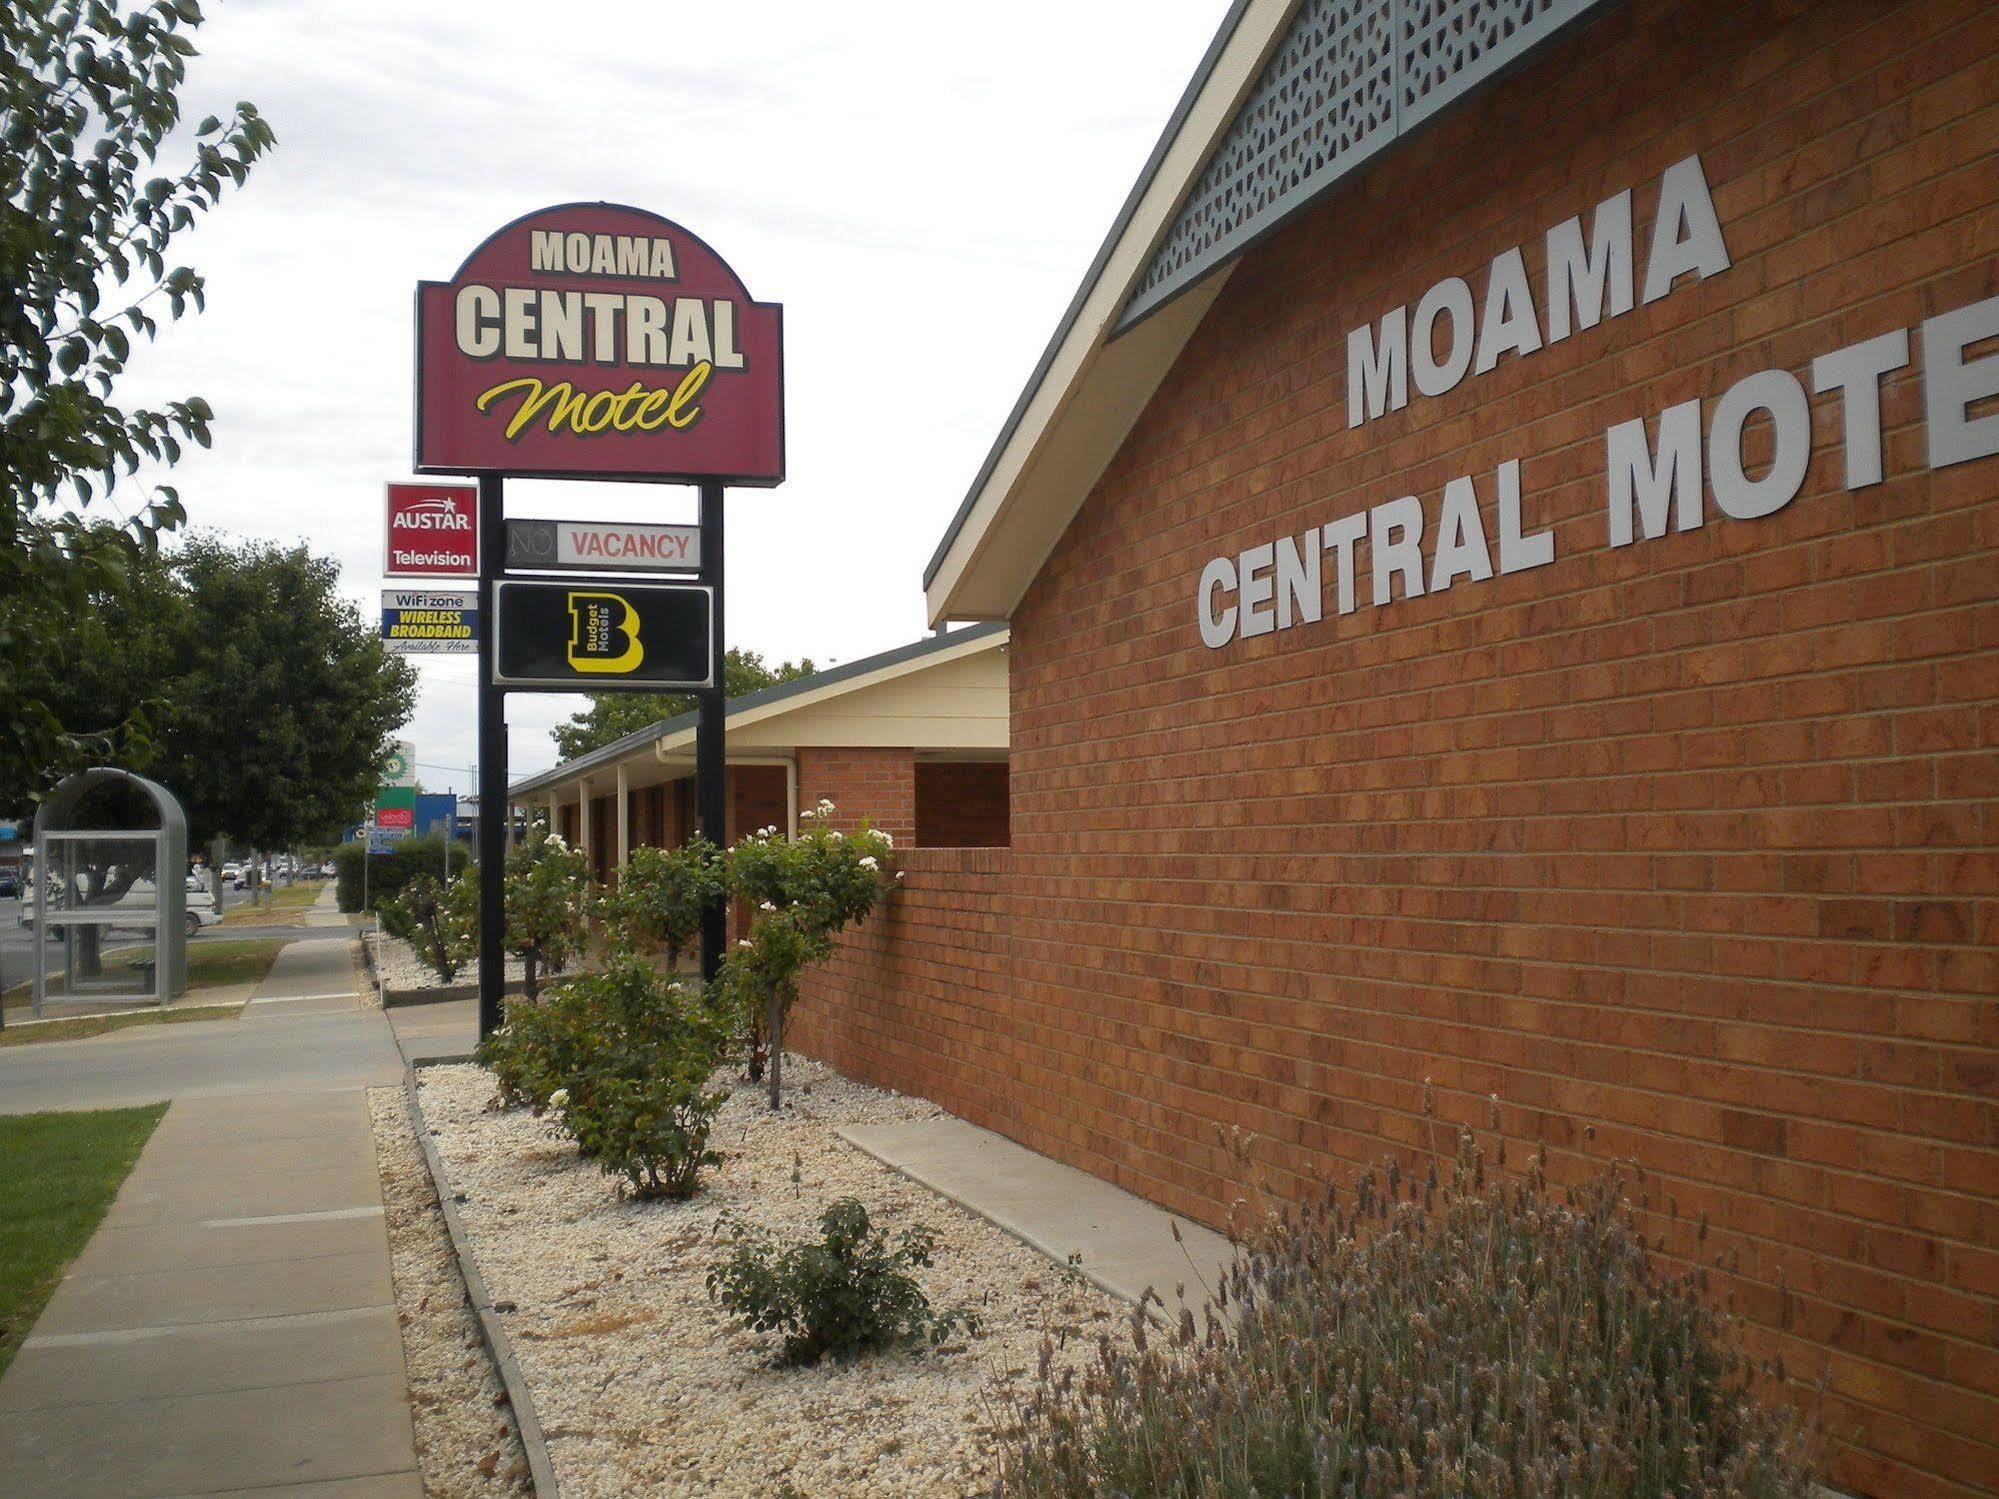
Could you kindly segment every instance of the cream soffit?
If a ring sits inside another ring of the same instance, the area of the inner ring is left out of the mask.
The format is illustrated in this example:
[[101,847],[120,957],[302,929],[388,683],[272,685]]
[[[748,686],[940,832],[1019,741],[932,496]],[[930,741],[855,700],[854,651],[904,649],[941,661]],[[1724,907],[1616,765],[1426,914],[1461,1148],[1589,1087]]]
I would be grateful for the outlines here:
[[930,620],[1006,618],[1012,610],[1229,277],[1227,265],[1112,341],[1120,316],[1192,186],[1285,32],[1298,0],[1236,0],[1059,328],[925,574],[926,600]]
[[[1004,652],[1011,634],[1002,626],[984,625],[936,636],[738,698],[729,705],[725,724],[732,757],[739,732],[853,694],[990,652]],[[510,799],[538,801],[575,795],[581,784],[609,783],[622,761],[635,785],[659,780],[659,764],[685,760],[693,754],[697,714],[691,712],[661,722],[549,770],[513,784]],[[987,716],[997,721],[1003,735],[1007,712],[1004,669],[994,690],[998,702]],[[967,748],[984,746],[990,735],[969,734]],[[762,746],[771,742],[772,734],[753,735]],[[959,713],[953,719],[970,724],[972,720]]]

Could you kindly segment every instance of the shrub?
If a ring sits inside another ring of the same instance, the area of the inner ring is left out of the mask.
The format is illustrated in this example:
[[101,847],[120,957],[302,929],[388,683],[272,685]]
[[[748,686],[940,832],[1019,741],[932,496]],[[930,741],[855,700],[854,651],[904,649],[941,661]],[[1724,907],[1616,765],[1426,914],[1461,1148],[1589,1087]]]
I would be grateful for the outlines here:
[[[435,834],[397,841],[389,852],[368,856],[365,882],[363,872],[363,844],[358,841],[341,844],[332,856],[336,867],[336,903],[342,912],[361,912],[363,905],[364,883],[368,906],[377,909],[400,893],[409,882],[422,874],[435,878],[443,871],[447,856],[442,836]],[[470,852],[463,843],[454,843],[448,855],[453,873],[465,870],[471,863]]]
[[838,931],[869,914],[892,881],[885,866],[894,844],[888,833],[864,827],[848,835],[826,825],[835,805],[825,799],[801,814],[799,836],[786,840],[773,827],[739,840],[728,856],[730,888],[757,908],[748,933],[727,957],[720,981],[747,1020],[750,1037],[750,1077],[756,1079],[760,1062],[767,1058],[770,1107],[781,1104],[782,1023],[797,998],[798,979],[806,967],[829,956]]
[[527,1104],[538,1114],[551,1109],[584,1155],[625,1180],[631,1193],[640,1198],[685,1197],[697,1190],[699,1169],[721,1159],[707,1144],[712,1122],[727,1093],[708,1090],[707,1082],[725,1054],[729,1023],[698,991],[665,979],[640,960],[619,957],[604,973],[571,978],[539,1002],[522,998],[508,1007],[508,1024],[480,1044],[477,1059],[493,1071],[503,1105]]
[[461,875],[448,889],[430,874],[420,874],[411,879],[398,894],[377,904],[382,926],[388,934],[408,942],[415,954],[448,984],[464,963],[476,956],[476,876]]
[[1650,1262],[1619,1172],[1553,1195],[1540,1158],[1525,1180],[1502,1180],[1466,1131],[1440,1185],[1434,1164],[1421,1181],[1390,1168],[1361,1175],[1349,1203],[1331,1188],[1315,1208],[1287,1211],[1242,1247],[1197,1330],[1190,1310],[1161,1341],[1135,1315],[1130,1351],[1104,1343],[1081,1377],[1052,1375],[1052,1347],[1001,1453],[1000,1496],[1384,1496],[1424,1499],[1705,1495],[1720,1499],[1804,1499],[1812,1486],[1793,1417],[1757,1404],[1732,1325],[1703,1301],[1703,1273],[1664,1277]]
[[627,953],[665,952],[667,969],[678,967],[681,954],[701,939],[701,919],[712,902],[720,900],[727,883],[721,850],[704,838],[695,838],[677,848],[634,848],[618,876],[618,886],[598,903],[609,938]]
[[567,985],[538,1000],[516,997],[507,1002],[505,1023],[478,1043],[474,1059],[494,1073],[502,1107],[529,1106],[537,1115],[548,1107],[552,1095],[576,1078],[589,1051],[593,1019],[588,991],[571,995]]
[[857,1199],[842,1198],[826,1206],[820,1218],[823,1240],[778,1247],[767,1236],[741,1224],[735,1228],[730,1256],[709,1268],[707,1290],[742,1326],[784,1333],[783,1362],[809,1366],[828,1356],[844,1362],[870,1351],[916,1341],[941,1342],[955,1328],[976,1329],[976,1317],[964,1308],[937,1315],[909,1271],[933,1263],[935,1233],[921,1226],[903,1231],[893,1249]]
[[544,974],[563,968],[571,957],[581,954],[587,941],[591,886],[586,858],[538,820],[507,857],[504,882],[504,949],[523,960],[525,990],[531,999],[538,994]]

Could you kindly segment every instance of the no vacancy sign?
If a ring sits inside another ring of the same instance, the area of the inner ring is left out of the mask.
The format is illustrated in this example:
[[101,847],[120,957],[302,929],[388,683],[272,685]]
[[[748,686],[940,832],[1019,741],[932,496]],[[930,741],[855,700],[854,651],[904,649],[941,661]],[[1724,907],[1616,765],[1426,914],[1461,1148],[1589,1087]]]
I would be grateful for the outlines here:
[[476,485],[390,482],[387,487],[386,543],[384,573],[391,576],[474,576],[478,569],[478,514]]

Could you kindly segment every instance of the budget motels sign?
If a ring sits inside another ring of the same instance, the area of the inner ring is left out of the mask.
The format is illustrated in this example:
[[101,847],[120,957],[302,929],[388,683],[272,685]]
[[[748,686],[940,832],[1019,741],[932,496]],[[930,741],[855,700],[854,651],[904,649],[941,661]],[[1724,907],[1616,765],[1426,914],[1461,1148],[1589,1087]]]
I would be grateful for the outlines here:
[[698,237],[655,213],[611,204],[570,204],[533,212],[496,232],[472,253],[449,282],[420,282],[416,298],[416,470],[423,473],[698,481],[767,486],[784,479],[781,307],[754,301],[730,267]]
[[392,576],[466,576],[478,573],[478,494],[475,486],[427,483],[390,483],[387,487],[386,546],[384,572]]

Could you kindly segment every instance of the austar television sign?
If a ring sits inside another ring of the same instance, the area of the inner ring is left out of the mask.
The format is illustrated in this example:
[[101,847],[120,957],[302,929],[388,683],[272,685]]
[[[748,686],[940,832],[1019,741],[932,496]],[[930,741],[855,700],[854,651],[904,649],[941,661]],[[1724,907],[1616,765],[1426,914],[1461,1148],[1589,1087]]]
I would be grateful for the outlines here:
[[390,483],[387,487],[387,511],[384,573],[391,576],[471,576],[478,571],[478,515],[476,487],[465,485]]
[[500,229],[473,252],[450,282],[419,284],[416,302],[416,470],[422,472],[775,485],[784,479],[781,307],[754,301],[730,267],[698,237],[655,213],[611,204],[572,204],[541,210]]

